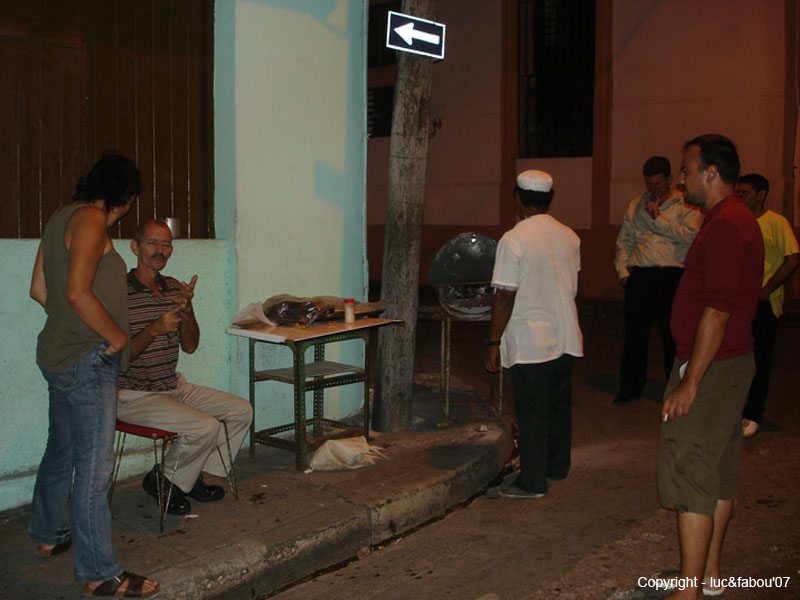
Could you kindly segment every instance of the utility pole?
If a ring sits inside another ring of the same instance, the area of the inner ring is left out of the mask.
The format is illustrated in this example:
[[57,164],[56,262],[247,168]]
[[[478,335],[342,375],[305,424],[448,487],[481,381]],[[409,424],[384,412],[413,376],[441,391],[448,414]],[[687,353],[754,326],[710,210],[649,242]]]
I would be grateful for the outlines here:
[[[403,320],[403,326],[383,328],[379,331],[373,417],[373,429],[380,431],[396,431],[406,429],[411,425],[412,398],[417,320],[419,273],[430,114],[430,98],[432,75],[432,58],[398,51],[391,136],[382,276],[381,298],[394,300],[386,309],[384,317]],[[401,11],[406,14],[432,21],[436,15],[437,0],[403,0]]]

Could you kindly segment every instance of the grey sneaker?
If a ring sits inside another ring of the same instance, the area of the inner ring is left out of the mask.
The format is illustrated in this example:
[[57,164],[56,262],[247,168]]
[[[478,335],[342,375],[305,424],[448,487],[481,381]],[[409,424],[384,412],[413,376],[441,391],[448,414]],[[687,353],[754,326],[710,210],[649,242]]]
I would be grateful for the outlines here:
[[515,485],[511,485],[498,491],[499,496],[507,498],[518,499],[540,499],[547,496],[547,492],[531,492],[523,490]]

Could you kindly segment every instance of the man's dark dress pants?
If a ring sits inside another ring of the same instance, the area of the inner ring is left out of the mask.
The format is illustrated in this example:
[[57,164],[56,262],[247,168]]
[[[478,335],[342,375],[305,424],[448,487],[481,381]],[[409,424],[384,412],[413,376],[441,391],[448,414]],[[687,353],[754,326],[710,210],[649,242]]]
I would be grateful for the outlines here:
[[683,269],[675,267],[632,267],[625,288],[625,313],[626,323],[625,340],[621,363],[619,396],[627,399],[640,398],[646,382],[648,347],[651,325],[654,320],[658,321],[662,340],[665,380],[669,378],[675,354],[675,345],[670,330],[671,306]]
[[526,491],[537,493],[547,493],[547,479],[562,479],[567,476],[571,462],[571,379],[574,357],[565,354],[557,359],[543,363],[514,365],[511,370],[514,383],[514,400],[518,425],[521,472],[514,485]]
[[754,339],[754,355],[756,370],[749,392],[748,401],[743,412],[743,418],[762,423],[763,416],[769,385],[769,381],[773,358],[773,349],[776,336],[778,319],[774,314],[769,301],[760,301],[752,325],[752,331]]

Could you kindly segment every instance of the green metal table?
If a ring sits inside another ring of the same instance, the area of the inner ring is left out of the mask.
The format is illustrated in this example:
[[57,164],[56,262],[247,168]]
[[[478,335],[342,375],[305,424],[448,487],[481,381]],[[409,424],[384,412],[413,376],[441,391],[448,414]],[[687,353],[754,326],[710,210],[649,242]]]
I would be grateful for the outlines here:
[[[249,327],[228,327],[225,333],[249,339],[249,393],[254,415],[250,433],[250,454],[255,455],[255,442],[294,451],[296,470],[306,470],[308,463],[308,454],[327,440],[361,434],[369,441],[369,414],[370,336],[377,327],[400,322],[394,319],[361,318],[350,324],[339,322],[323,322],[306,327],[261,325]],[[294,392],[294,422],[255,431],[256,382],[276,381],[293,385]],[[324,389],[363,382],[363,422],[361,427],[353,427],[346,423],[324,417]],[[284,345],[291,350],[293,359],[291,367],[261,370],[255,368],[255,347],[257,343]],[[364,366],[355,366],[325,360],[325,345],[353,339],[364,340]],[[313,392],[313,415],[310,419],[306,417],[306,392]],[[314,346],[314,362],[306,363],[305,355],[308,348]],[[294,440],[279,435],[294,430]],[[325,427],[339,430],[333,433],[325,434]],[[307,430],[310,426],[313,433],[309,439]]]

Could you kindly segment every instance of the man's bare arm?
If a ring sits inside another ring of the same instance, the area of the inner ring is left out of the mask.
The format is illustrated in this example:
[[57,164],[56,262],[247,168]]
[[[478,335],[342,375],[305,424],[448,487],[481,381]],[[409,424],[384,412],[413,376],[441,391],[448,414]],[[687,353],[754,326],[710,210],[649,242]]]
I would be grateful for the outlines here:
[[796,253],[785,257],[782,264],[764,285],[761,292],[760,299],[764,301],[768,300],[770,294],[787,281],[788,281],[800,265],[800,254]]
[[[495,341],[499,341],[507,325],[512,313],[516,294],[516,290],[512,290],[496,289],[493,302],[492,317],[490,328],[489,339]],[[500,368],[498,364],[499,352],[499,345],[490,345],[486,347],[484,358],[485,368],[491,372],[498,372]]]
[[690,359],[683,377],[678,386],[668,395],[663,404],[661,414],[663,420],[674,418],[688,414],[696,396],[699,384],[717,353],[724,337],[730,314],[710,307],[705,307],[698,323],[691,354]]
[[190,354],[194,352],[198,347],[200,334],[198,324],[196,320],[191,303],[184,312],[180,328],[180,339],[181,347],[183,351]]
[[144,350],[157,336],[180,329],[183,318],[181,311],[185,309],[185,303],[181,302],[172,309],[164,313],[157,319],[153,321],[131,339],[130,358],[132,360],[139,356]]
[[196,350],[199,344],[200,331],[193,309],[192,301],[198,276],[195,274],[188,284],[184,282],[180,282],[182,298],[186,304],[180,329],[180,341],[182,350],[187,353],[191,354]]

